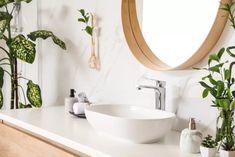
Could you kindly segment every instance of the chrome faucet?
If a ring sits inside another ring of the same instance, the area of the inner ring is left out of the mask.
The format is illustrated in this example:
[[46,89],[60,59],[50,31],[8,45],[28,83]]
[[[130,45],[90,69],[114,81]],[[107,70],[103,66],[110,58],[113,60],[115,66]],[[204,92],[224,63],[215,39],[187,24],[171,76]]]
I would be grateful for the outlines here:
[[166,90],[165,85],[166,87],[166,82],[164,81],[160,81],[158,80],[148,79],[156,82],[156,86],[142,85],[137,85],[137,89],[140,90],[144,88],[149,89],[153,89],[155,93],[155,109],[165,110],[165,96]]

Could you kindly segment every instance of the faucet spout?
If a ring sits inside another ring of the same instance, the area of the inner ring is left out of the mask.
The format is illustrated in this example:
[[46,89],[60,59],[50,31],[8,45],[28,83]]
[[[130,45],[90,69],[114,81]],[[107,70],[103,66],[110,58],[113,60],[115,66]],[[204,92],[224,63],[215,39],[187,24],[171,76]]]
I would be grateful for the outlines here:
[[165,91],[166,93],[165,85],[166,85],[165,81],[160,81],[156,80],[156,86],[142,85],[137,85],[137,89],[139,90],[144,89],[153,89],[155,93],[155,107],[156,109],[165,110]]

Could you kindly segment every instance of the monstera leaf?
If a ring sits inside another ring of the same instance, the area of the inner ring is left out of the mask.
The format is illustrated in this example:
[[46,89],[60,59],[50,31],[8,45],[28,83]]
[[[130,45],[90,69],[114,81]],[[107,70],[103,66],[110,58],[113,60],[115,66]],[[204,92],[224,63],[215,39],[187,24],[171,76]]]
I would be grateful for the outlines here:
[[32,108],[32,105],[30,104],[26,105],[22,103],[20,103],[19,106],[20,109]]
[[59,46],[63,49],[65,50],[66,48],[66,46],[64,42],[57,37],[50,31],[43,30],[39,30],[37,31],[31,32],[28,36],[32,41],[36,41],[36,39],[41,38],[45,40],[46,39],[50,37],[52,38],[53,42]]
[[36,45],[32,42],[28,40],[22,35],[17,35],[19,36],[16,36],[10,44],[11,51],[13,52],[14,56],[28,63],[33,63],[35,58],[36,51],[35,47]]
[[32,105],[33,106],[39,108],[42,106],[41,92],[40,87],[36,84],[35,84],[30,80],[27,84],[27,97],[29,101]]

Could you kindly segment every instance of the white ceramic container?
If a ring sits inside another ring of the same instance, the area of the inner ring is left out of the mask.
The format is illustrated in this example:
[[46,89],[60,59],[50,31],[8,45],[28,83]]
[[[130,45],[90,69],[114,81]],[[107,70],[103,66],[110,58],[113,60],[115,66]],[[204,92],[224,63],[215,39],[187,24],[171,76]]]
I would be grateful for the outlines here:
[[209,148],[201,146],[200,147],[200,152],[202,157],[215,157],[217,152],[217,148]]

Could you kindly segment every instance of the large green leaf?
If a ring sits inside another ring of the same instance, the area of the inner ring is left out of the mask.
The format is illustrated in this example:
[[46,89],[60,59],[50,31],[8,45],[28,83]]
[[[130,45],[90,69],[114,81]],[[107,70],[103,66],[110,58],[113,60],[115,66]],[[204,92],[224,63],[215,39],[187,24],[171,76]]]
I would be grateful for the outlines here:
[[63,49],[66,49],[66,47],[65,43],[56,36],[53,34],[53,32],[45,30],[39,30],[37,31],[31,32],[28,36],[32,41],[36,41],[36,39],[41,38],[45,40],[46,39],[50,37],[52,38],[53,42],[59,46]]
[[2,88],[4,83],[4,71],[2,67],[0,67],[0,88]]
[[2,90],[0,87],[0,110],[2,108],[3,104],[3,99],[4,101]]
[[11,49],[12,53],[13,51],[14,56],[28,63],[33,63],[35,58],[36,52],[35,46],[37,46],[34,43],[28,40],[22,35],[17,35],[19,36],[16,36],[13,40],[10,45]]
[[40,87],[36,84],[35,84],[30,80],[27,84],[27,97],[32,106],[39,108],[42,106],[41,92]]

